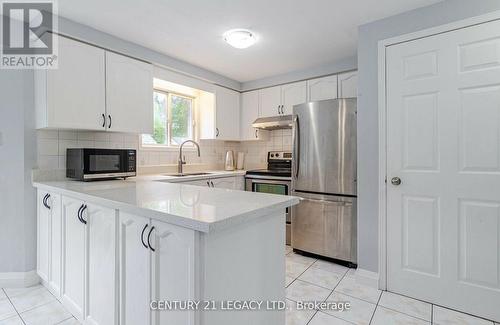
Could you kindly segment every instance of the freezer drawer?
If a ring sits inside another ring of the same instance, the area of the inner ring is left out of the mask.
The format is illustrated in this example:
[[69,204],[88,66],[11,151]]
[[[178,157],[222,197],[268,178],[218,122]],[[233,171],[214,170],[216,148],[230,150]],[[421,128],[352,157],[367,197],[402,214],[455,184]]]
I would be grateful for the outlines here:
[[292,208],[292,248],[328,257],[346,261],[357,264],[357,231],[356,198],[304,193],[294,191],[292,195],[303,198],[302,202]]

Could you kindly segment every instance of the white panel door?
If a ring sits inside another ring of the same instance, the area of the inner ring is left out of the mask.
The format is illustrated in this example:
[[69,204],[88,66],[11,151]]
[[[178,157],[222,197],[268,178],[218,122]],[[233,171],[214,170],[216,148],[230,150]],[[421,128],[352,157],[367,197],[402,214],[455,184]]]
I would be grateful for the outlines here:
[[[153,221],[154,230],[151,245],[154,250],[153,255],[153,275],[152,279],[153,299],[171,301],[175,300],[186,301],[195,299],[195,265],[194,261],[195,255],[194,247],[195,241],[195,232],[188,229],[165,223]],[[154,325],[173,324],[194,325],[194,311],[180,311],[165,311],[153,312],[154,321]]]
[[281,105],[281,86],[276,86],[274,87],[266,88],[259,90],[259,117],[267,117],[280,115]]
[[357,71],[352,71],[354,72],[350,72],[339,74],[338,77],[338,82],[339,98],[356,98],[357,96],[357,82],[358,84],[357,75]]
[[49,208],[47,208],[45,204],[45,200],[49,193],[39,190],[37,194],[37,272],[40,277],[43,281],[48,282],[49,276],[49,265],[50,243],[50,222],[51,214]]
[[120,291],[120,324],[124,325],[145,324],[151,324],[151,310],[149,304],[151,297],[150,281],[151,269],[151,252],[147,244],[147,236],[151,228],[149,219],[120,212],[119,220],[119,249]]
[[240,140],[240,130],[239,126],[240,116],[240,93],[222,87],[218,87],[216,91],[216,138],[222,140]]
[[120,132],[153,134],[153,69],[151,64],[140,61],[121,55],[110,52],[106,52],[106,101],[107,129],[111,131]]
[[48,282],[50,291],[57,297],[60,297],[61,292],[62,268],[62,220],[61,201],[61,197],[59,194],[49,193],[50,196],[47,198],[46,203],[50,210],[50,241],[49,278]]
[[[500,174],[500,22],[496,21],[392,46],[387,49],[387,215],[388,289],[399,293],[498,321],[500,317]],[[401,185],[390,184],[393,177],[401,178]]]
[[338,97],[337,90],[338,88],[337,75],[332,75],[334,76],[330,76],[309,80],[307,82],[308,93],[309,101],[318,101],[322,100],[335,99]]
[[288,115],[292,114],[294,105],[305,103],[307,100],[307,85],[306,81],[301,81],[303,82],[298,82],[285,85],[282,86],[282,100],[281,115]]
[[83,216],[87,222],[88,232],[88,274],[86,320],[89,324],[117,324],[118,316],[116,305],[117,300],[116,295],[117,283],[118,277],[116,273],[116,232],[117,228],[116,213],[114,209],[105,208],[94,204],[88,204]]
[[63,269],[62,292],[61,297],[64,305],[78,320],[83,321],[85,302],[86,270],[85,272],[86,260],[86,237],[87,235],[86,226],[79,218],[81,208],[84,206],[84,202],[63,196],[62,201],[63,235]]
[[63,128],[97,130],[104,130],[103,117],[105,110],[105,50],[63,37],[59,37],[59,45],[58,68],[47,71],[47,124],[40,126],[55,128]]

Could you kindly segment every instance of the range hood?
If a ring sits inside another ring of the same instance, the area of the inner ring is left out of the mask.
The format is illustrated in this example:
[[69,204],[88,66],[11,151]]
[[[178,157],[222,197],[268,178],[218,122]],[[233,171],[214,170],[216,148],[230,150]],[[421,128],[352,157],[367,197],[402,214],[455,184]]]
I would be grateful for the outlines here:
[[255,128],[267,130],[286,129],[292,128],[293,119],[293,115],[281,115],[279,116],[265,117],[259,118],[254,121],[252,125]]

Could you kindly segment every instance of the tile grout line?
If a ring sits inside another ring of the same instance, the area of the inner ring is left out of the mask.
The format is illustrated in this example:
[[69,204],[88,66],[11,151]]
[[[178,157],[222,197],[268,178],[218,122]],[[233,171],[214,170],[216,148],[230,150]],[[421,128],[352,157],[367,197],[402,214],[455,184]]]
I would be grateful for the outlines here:
[[6,292],[4,288],[0,289],[3,291],[7,299],[10,303],[14,309],[22,323],[26,325],[26,323],[25,323],[23,318],[21,316],[19,312],[15,306],[12,302],[9,296]]
[[371,324],[373,320],[375,314],[379,306],[379,302],[380,302],[382,295],[382,291],[381,294],[380,294],[376,304],[376,306],[370,319],[369,325],[370,324]]

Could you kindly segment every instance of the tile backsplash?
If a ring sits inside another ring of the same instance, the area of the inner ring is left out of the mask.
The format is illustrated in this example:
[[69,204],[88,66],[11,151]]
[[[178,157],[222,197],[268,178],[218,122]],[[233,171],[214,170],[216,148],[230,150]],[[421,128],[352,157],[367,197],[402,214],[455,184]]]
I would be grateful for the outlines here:
[[[37,130],[37,156],[38,168],[42,170],[48,170],[65,169],[66,159],[66,148],[77,148],[81,147],[96,148],[125,148],[138,150],[138,167],[176,165],[178,158],[178,150],[169,150],[139,149],[139,136],[134,134],[104,132],[53,130]],[[200,147],[201,156],[197,157],[196,151],[187,149],[184,153],[188,164],[202,164],[213,169],[222,169],[224,165],[225,154],[228,149],[236,152],[245,152],[245,170],[266,167],[267,151],[276,150],[291,150],[291,129],[271,131],[268,141],[229,142],[214,140],[200,140]]]

